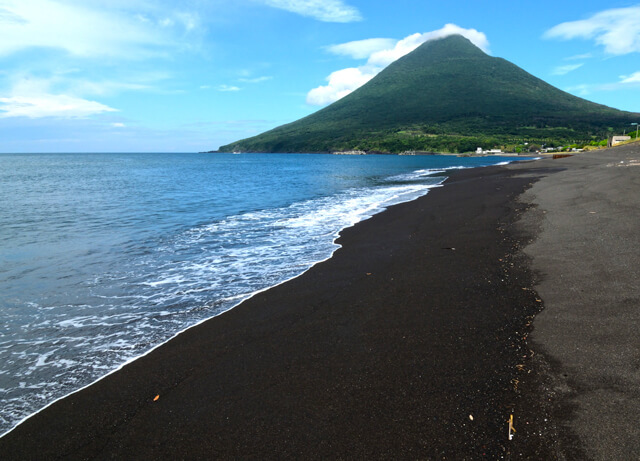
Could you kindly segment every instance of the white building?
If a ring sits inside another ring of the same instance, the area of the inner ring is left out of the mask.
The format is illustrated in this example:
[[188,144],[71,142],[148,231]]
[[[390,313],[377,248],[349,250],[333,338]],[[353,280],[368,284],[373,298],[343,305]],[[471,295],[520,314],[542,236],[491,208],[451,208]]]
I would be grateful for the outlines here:
[[630,140],[632,138],[629,136],[613,136],[611,145],[614,146],[622,142]]
[[488,155],[495,154],[500,154],[502,153],[501,149],[496,149],[484,150],[480,147],[479,146],[476,150],[476,154],[480,155],[481,154],[490,154]]

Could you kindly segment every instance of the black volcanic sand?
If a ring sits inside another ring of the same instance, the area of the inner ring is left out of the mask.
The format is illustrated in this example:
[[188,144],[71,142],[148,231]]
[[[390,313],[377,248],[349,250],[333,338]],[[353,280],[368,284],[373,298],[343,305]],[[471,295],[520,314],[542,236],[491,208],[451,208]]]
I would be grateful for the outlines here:
[[[526,342],[533,316],[543,307],[532,287],[535,280],[521,246],[530,242],[537,226],[516,223],[534,205],[516,199],[539,178],[558,170],[551,159],[510,168],[494,167],[455,172],[446,184],[418,200],[396,206],[343,232],[338,242],[343,246],[333,257],[293,280],[251,298],[232,310],[189,330],[144,357],[82,391],[52,405],[0,439],[2,459],[107,458],[143,459],[412,458],[443,459],[552,458],[560,446],[556,428],[543,420],[554,411],[551,403],[543,405],[546,374],[529,372],[537,366]],[[508,441],[508,418],[513,414],[516,435]],[[575,444],[570,432],[561,436]]]
[[[547,171],[520,199],[533,207],[522,218],[521,225],[536,230],[537,239],[524,250],[532,259],[532,267],[536,274],[536,290],[544,301],[545,309],[535,320],[530,346],[538,353],[533,359],[533,372],[523,381],[522,396],[533,399],[530,405],[520,405],[524,410],[538,403],[545,411],[537,410],[540,425],[547,440],[557,435],[554,456],[568,459],[625,460],[640,459],[640,306],[640,143],[539,163]],[[507,167],[517,171],[521,165]]]

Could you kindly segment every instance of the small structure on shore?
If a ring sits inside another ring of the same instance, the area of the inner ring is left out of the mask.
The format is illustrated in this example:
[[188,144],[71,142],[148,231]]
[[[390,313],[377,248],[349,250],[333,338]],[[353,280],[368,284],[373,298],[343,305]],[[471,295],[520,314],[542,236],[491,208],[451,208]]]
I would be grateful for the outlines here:
[[334,155],[367,155],[367,152],[366,152],[362,150],[350,150],[346,151],[335,151],[331,153]]
[[500,149],[494,149],[484,150],[480,147],[478,147],[475,153],[478,155],[493,155],[502,154],[502,150]]
[[613,136],[611,140],[611,145],[614,146],[623,142],[627,141],[631,139],[631,136],[626,135],[624,136]]

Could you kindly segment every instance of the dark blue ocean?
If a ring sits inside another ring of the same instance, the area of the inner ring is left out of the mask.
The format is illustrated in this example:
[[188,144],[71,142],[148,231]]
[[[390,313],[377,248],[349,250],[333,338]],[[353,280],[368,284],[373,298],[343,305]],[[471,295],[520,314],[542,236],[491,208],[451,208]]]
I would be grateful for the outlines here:
[[157,346],[188,327],[227,310],[255,292],[297,276],[317,262],[329,258],[338,246],[333,243],[340,230],[383,210],[387,206],[417,198],[443,182],[449,169],[486,166],[511,160],[507,158],[462,158],[451,156],[354,156],[291,154],[0,154],[0,429],[0,434],[51,402],[90,383]]

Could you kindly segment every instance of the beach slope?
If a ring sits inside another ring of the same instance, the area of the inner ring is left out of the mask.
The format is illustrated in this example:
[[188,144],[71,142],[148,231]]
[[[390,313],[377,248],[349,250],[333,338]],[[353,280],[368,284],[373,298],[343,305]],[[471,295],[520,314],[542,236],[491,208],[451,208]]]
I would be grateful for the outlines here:
[[[623,147],[568,158],[454,172],[444,186],[413,202],[401,204],[342,232],[336,254],[295,279],[259,294],[226,313],[189,330],[116,373],[40,412],[0,440],[0,451],[6,459],[173,458],[305,458],[550,459],[559,458],[632,459],[638,452],[634,415],[638,415],[638,340],[633,331],[638,319],[638,255],[637,208],[640,149]],[[513,416],[515,435],[510,441],[508,421]]]
[[[540,400],[550,404],[551,415],[560,443],[559,450],[569,459],[637,459],[640,455],[640,429],[637,423],[640,406],[640,282],[640,143],[540,163],[552,165],[521,199],[533,206],[523,220],[531,228],[538,228],[537,238],[526,250],[538,279],[535,289],[544,301],[545,309],[535,320],[531,346],[539,353],[536,366],[540,388],[530,390],[546,397]],[[578,435],[572,440],[563,438],[568,434]],[[522,166],[509,166],[516,171]]]
[[401,457],[422,458],[498,456],[509,451],[507,419],[513,410],[514,378],[526,352],[523,337],[526,325],[539,306],[530,288],[532,281],[525,264],[516,264],[519,244],[506,230],[518,214],[512,204],[534,179],[497,167],[456,172],[446,185],[413,202],[401,204],[343,231],[335,255],[297,278],[251,298],[229,312],[189,330],[158,349],[95,384],[52,405],[0,439],[0,450],[7,459],[96,458],[362,458]]

